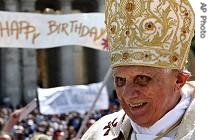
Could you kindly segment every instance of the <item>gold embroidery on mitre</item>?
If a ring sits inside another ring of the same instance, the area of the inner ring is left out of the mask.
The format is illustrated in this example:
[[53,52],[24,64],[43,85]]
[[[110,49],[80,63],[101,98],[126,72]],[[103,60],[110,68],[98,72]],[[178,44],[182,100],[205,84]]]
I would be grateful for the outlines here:
[[105,15],[108,37],[110,49],[110,53],[111,63],[112,67],[124,65],[141,65],[159,67],[165,68],[182,69],[186,62],[192,39],[194,35],[194,13],[191,6],[187,0],[157,0],[153,1],[149,0],[106,0],[106,6]]
[[111,29],[110,29],[112,34],[114,34],[116,31],[116,26],[112,26]]
[[124,54],[123,52],[122,58],[123,60],[127,60],[129,58],[129,54],[125,52]]
[[149,30],[153,30],[155,27],[153,23],[151,22],[149,22],[145,24],[145,29]]
[[126,5],[126,10],[129,12],[133,11],[135,7],[136,6],[132,3],[134,2],[128,2]]

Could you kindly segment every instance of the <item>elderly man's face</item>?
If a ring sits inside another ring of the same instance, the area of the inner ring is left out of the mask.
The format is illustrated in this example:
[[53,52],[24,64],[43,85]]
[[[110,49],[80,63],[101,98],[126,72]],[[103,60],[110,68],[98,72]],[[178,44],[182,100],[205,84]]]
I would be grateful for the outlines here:
[[118,98],[120,102],[122,107],[130,118],[139,125],[143,127],[148,127],[152,125],[176,105],[180,98],[180,90],[181,86],[177,80],[178,80],[177,76],[178,72],[173,70],[167,70],[159,68],[140,66],[121,66],[113,69],[113,74],[115,86]]

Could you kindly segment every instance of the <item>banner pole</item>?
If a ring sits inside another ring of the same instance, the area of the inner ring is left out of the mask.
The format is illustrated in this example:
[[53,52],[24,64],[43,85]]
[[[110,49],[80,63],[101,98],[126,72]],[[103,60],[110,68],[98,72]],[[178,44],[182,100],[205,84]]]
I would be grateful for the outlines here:
[[82,133],[86,126],[87,122],[91,115],[93,110],[94,110],[96,104],[101,94],[102,90],[107,82],[110,75],[111,75],[112,69],[110,66],[106,74],[101,87],[100,88],[94,101],[90,109],[82,122],[82,124],[75,138],[75,140],[81,139],[80,138]]

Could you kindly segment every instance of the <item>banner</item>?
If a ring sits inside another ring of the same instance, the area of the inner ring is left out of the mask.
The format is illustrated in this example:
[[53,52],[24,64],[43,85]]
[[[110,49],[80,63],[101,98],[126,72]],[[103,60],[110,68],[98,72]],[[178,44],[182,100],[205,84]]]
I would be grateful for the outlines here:
[[[89,111],[93,102],[96,97],[99,90],[102,85],[102,82],[98,83],[97,83],[86,85],[65,86],[64,87],[48,88],[49,89],[38,88],[38,97],[40,112],[43,114],[60,114],[67,113],[73,111],[84,113],[88,111]],[[95,107],[96,110],[104,109],[108,109],[109,104],[108,97],[108,93],[106,87],[104,87],[98,100]]]
[[29,13],[7,12],[0,12],[0,47],[15,48],[35,48],[35,49],[56,47],[60,46],[71,45],[75,45],[84,46],[96,49],[103,50],[108,50],[108,46],[105,27],[104,20],[104,13],[74,14],[55,15],[45,14]]

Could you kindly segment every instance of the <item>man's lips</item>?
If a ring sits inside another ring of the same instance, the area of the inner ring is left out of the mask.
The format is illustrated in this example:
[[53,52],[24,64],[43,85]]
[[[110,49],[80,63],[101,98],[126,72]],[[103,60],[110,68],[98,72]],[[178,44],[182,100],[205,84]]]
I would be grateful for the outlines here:
[[148,103],[146,102],[137,102],[139,103],[135,103],[129,104],[129,107],[133,108],[137,108],[142,107]]

